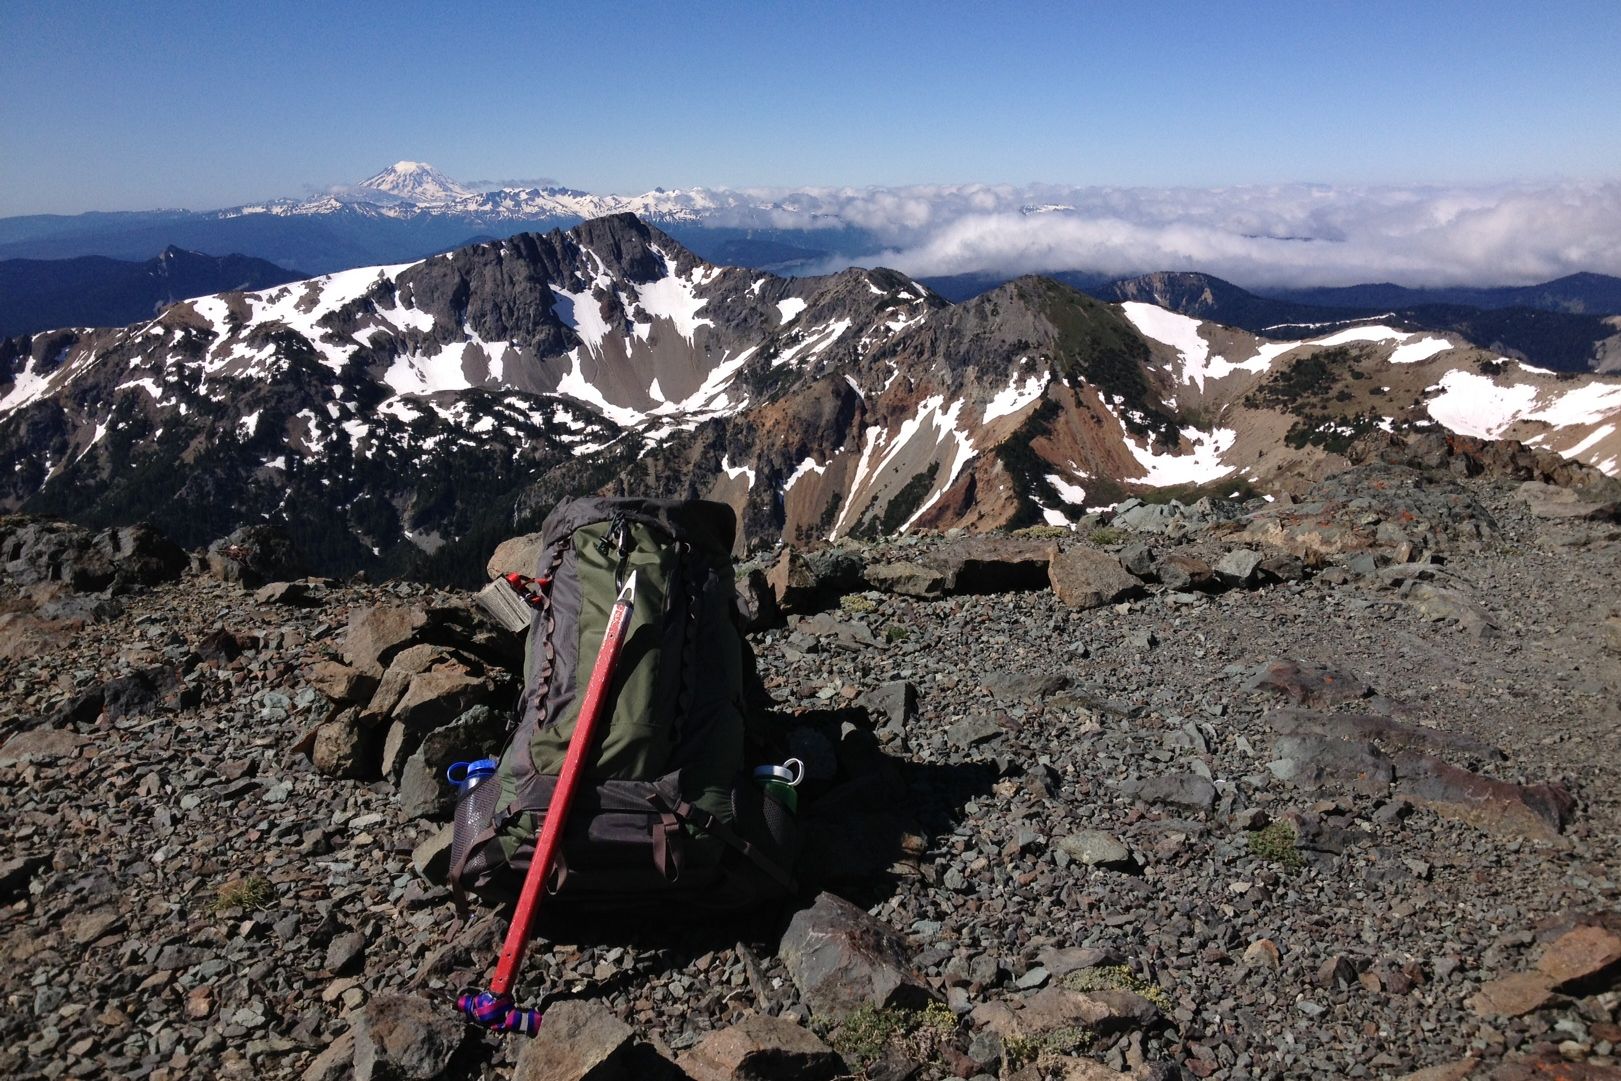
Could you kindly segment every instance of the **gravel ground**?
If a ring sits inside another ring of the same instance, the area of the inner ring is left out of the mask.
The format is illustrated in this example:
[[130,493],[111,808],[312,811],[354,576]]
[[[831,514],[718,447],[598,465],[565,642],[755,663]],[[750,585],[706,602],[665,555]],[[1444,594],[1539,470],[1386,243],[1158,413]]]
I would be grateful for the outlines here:
[[[960,1013],[1057,982],[1064,948],[1095,947],[1113,955],[1164,1004],[1164,1020],[1070,1048],[1122,1070],[1161,1064],[1215,1078],[1390,1077],[1462,1058],[1550,1048],[1604,1066],[1619,1037],[1615,991],[1565,998],[1520,1017],[1482,1016],[1467,1001],[1491,980],[1530,968],[1543,944],[1580,917],[1617,912],[1619,657],[1604,652],[1600,625],[1618,598],[1616,530],[1533,519],[1504,487],[1466,482],[1502,531],[1481,547],[1451,552],[1446,571],[1500,628],[1486,637],[1428,618],[1377,579],[1337,574],[1208,596],[1167,592],[1080,612],[1046,591],[920,600],[874,592],[825,616],[753,635],[763,679],[785,713],[802,718],[794,746],[828,778],[806,786],[807,882],[841,892],[908,937],[919,969]],[[10,828],[1,861],[45,857],[0,878],[0,1072],[15,1077],[298,1077],[372,996],[396,990],[445,997],[483,978],[501,929],[491,914],[460,926],[445,891],[414,874],[410,852],[435,826],[403,815],[391,785],[324,778],[293,747],[331,708],[302,673],[337,651],[351,610],[384,604],[454,604],[465,598],[412,586],[325,585],[309,608],[259,604],[243,588],[195,575],[122,599],[123,613],[69,632],[0,623],[0,815]],[[1509,782],[1559,782],[1578,799],[1572,822],[1555,841],[1494,834],[1377,793],[1283,783],[1269,769],[1275,736],[1265,717],[1284,700],[1250,684],[1258,666],[1281,657],[1310,661],[1360,676],[1377,694],[1334,708],[1393,712],[1405,722],[1490,742],[1506,755],[1481,770]],[[600,1000],[654,1044],[678,1051],[751,1011],[781,1014],[821,1029],[773,953],[790,905],[726,924],[552,924],[531,954],[523,986]],[[916,719],[849,740],[839,711],[888,681],[909,681],[919,694]],[[457,1062],[455,1076],[509,1077],[515,1051],[482,1045]],[[1250,829],[1267,821],[1293,823],[1299,844],[1258,853]],[[881,752],[865,786],[837,787],[852,747]],[[955,542],[929,536],[881,552],[913,559]],[[71,711],[77,695],[106,686],[102,709]],[[30,607],[12,586],[10,612]]]

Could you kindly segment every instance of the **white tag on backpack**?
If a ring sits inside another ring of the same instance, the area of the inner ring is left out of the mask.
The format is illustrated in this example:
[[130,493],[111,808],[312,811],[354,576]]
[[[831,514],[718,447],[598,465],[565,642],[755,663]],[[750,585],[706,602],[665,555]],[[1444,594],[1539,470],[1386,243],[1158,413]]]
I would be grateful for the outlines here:
[[534,610],[506,579],[497,578],[481,589],[474,599],[481,609],[512,633],[526,632],[531,624]]

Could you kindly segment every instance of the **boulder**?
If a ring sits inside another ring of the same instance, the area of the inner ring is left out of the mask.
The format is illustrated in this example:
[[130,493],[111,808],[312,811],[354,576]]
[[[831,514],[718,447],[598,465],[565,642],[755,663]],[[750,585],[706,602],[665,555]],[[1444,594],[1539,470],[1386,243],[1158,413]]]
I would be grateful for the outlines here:
[[336,718],[317,726],[310,749],[311,763],[319,773],[329,777],[357,779],[377,776],[378,745],[377,732],[358,723],[352,710]]
[[599,1002],[563,1000],[546,1009],[542,1025],[534,1038],[522,1043],[512,1081],[634,1081],[628,1058],[635,1041],[632,1028]]
[[422,733],[448,723],[476,705],[487,704],[495,695],[495,684],[488,678],[458,665],[436,668],[414,675],[400,700],[392,711],[392,717],[415,732]]
[[732,1026],[711,1033],[680,1058],[678,1065],[694,1081],[824,1081],[846,1074],[841,1057],[809,1030],[784,1018],[765,1015],[753,1015]]
[[1567,487],[1560,487],[1538,481],[1526,481],[1516,491],[1516,496],[1525,503],[1530,513],[1538,518],[1553,519],[1599,521],[1621,521],[1621,504],[1612,499],[1586,499],[1586,493]]
[[782,619],[774,593],[765,571],[756,566],[740,573],[736,581],[738,610],[742,618],[742,625],[745,632],[751,632],[778,625]]
[[945,576],[945,592],[949,594],[977,594],[1040,590],[1052,587],[1048,567],[1059,550],[1055,542],[1031,538],[996,536],[972,536],[962,538],[927,558],[927,563]]
[[1148,803],[1173,805],[1192,810],[1209,811],[1214,805],[1216,794],[1213,784],[1205,778],[1193,773],[1175,773],[1147,778],[1135,786],[1135,796]]
[[240,584],[245,588],[257,588],[268,582],[301,577],[302,572],[291,538],[283,528],[267,525],[244,526],[211,544],[206,552],[206,563],[209,573],[222,581]]
[[1548,977],[1540,972],[1515,974],[1486,983],[1477,994],[1467,1001],[1467,1005],[1481,1016],[1516,1017],[1536,1011],[1549,1003],[1554,996]]
[[323,660],[315,663],[304,670],[305,681],[329,700],[342,704],[363,704],[368,702],[378,683],[377,678],[348,665],[333,660]]
[[887,593],[922,598],[935,598],[944,594],[947,582],[945,574],[939,570],[908,561],[881,563],[866,569],[865,578],[871,588]]
[[1390,761],[1370,743],[1313,735],[1290,735],[1277,738],[1273,746],[1274,760],[1267,765],[1270,771],[1281,780],[1309,789],[1331,786],[1342,786],[1369,796],[1386,796],[1395,774]]
[[453,763],[499,754],[504,738],[504,721],[496,711],[485,706],[474,706],[450,724],[425,733],[421,743],[405,762],[401,772],[397,795],[403,811],[408,817],[436,817],[452,812],[456,793],[446,778],[446,769]]
[[1251,585],[1255,580],[1260,566],[1265,558],[1260,552],[1245,547],[1231,550],[1224,554],[1214,567],[1214,573],[1226,585],[1241,587]]
[[1545,948],[1537,963],[1537,970],[1549,978],[1555,990],[1564,991],[1580,990],[1593,981],[1611,982],[1621,964],[1621,936],[1605,928],[1594,926],[1580,926],[1556,939]]
[[1139,593],[1143,590],[1140,581],[1128,571],[1116,556],[1096,549],[1077,547],[1060,553],[1050,560],[1048,569],[1050,585],[1056,595],[1071,608],[1084,609],[1096,608]]
[[914,969],[902,937],[848,901],[826,892],[819,894],[811,906],[795,913],[783,935],[778,953],[794,984],[817,1017],[839,1021],[863,1006],[921,1008],[935,996]]
[[143,586],[150,586],[179,579],[189,567],[190,560],[185,551],[151,526],[138,524],[104,530],[94,535],[93,544],[114,565],[114,590]]
[[1144,503],[1135,499],[1128,499],[1120,504],[1110,523],[1112,527],[1138,532],[1162,534],[1172,531],[1172,525],[1180,520],[1182,507],[1174,501],[1162,504]]
[[1522,785],[1483,776],[1428,755],[1404,752],[1393,759],[1397,781],[1396,794],[1413,803],[1452,818],[1464,821],[1496,835],[1547,840],[1557,837],[1568,822],[1575,805],[1574,797],[1562,786],[1548,783]]
[[380,677],[395,655],[411,642],[428,622],[427,612],[419,608],[399,606],[380,606],[375,608],[357,609],[351,612],[342,653],[348,665],[374,677]]
[[1174,590],[1209,590],[1215,582],[1214,572],[1207,562],[1189,553],[1173,552],[1163,557],[1156,565],[1156,576],[1161,583]]
[[447,824],[414,847],[411,856],[413,867],[422,878],[432,883],[443,883],[447,881],[454,834],[453,824]]
[[408,995],[385,993],[376,995],[357,1014],[354,1024],[354,1074],[356,1081],[431,1081],[445,1070],[467,1031],[464,1019],[443,1004]]
[[862,559],[854,553],[840,548],[829,548],[808,554],[786,547],[765,574],[780,611],[784,613],[802,613],[815,611],[843,594],[862,589],[864,584]]
[[536,532],[507,539],[498,544],[487,563],[487,576],[492,579],[502,577],[509,573],[517,573],[531,578],[539,573],[540,560],[543,546],[541,533]]

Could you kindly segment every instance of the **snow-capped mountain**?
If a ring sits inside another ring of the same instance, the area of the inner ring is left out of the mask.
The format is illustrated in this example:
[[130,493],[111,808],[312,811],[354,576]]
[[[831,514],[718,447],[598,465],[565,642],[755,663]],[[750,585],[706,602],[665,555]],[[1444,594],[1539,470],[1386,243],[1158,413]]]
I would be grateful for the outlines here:
[[389,196],[420,206],[442,205],[477,195],[474,191],[455,182],[426,163],[402,160],[361,182],[359,188]]
[[1022,278],[953,306],[908,277],[882,269],[795,280],[707,263],[636,217],[620,215],[549,233],[478,244],[415,263],[354,270],[254,293],[228,293],[179,303],[154,320],[113,331],[56,331],[0,343],[0,504],[110,521],[147,516],[187,543],[203,543],[246,521],[281,518],[325,569],[394,568],[449,541],[472,548],[560,496],[605,488],[709,496],[736,506],[751,544],[961,525],[973,528],[1065,521],[1142,489],[1249,488],[1289,491],[1355,437],[1384,427],[1431,426],[1482,437],[1513,437],[1621,473],[1621,383],[1538,371],[1444,335],[1365,325],[1302,341],[1271,341],[1138,302],[1108,305],[1045,278]]

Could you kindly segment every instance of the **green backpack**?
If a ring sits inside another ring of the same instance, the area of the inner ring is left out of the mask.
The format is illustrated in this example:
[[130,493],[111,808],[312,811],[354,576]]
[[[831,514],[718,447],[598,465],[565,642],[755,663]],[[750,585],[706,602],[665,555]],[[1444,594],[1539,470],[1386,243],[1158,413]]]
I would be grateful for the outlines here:
[[601,719],[547,888],[561,899],[613,904],[677,901],[701,908],[730,909],[794,890],[792,867],[797,850],[796,815],[779,797],[783,786],[756,784],[750,768],[774,762],[763,724],[752,723],[745,682],[753,677],[752,654],[739,629],[731,555],[736,515],[722,502],[588,497],[561,504],[545,519],[525,664],[525,683],[512,734],[492,777],[463,794],[450,868],[452,887],[491,896],[514,894],[534,851],[619,586],[634,571],[636,604]]

